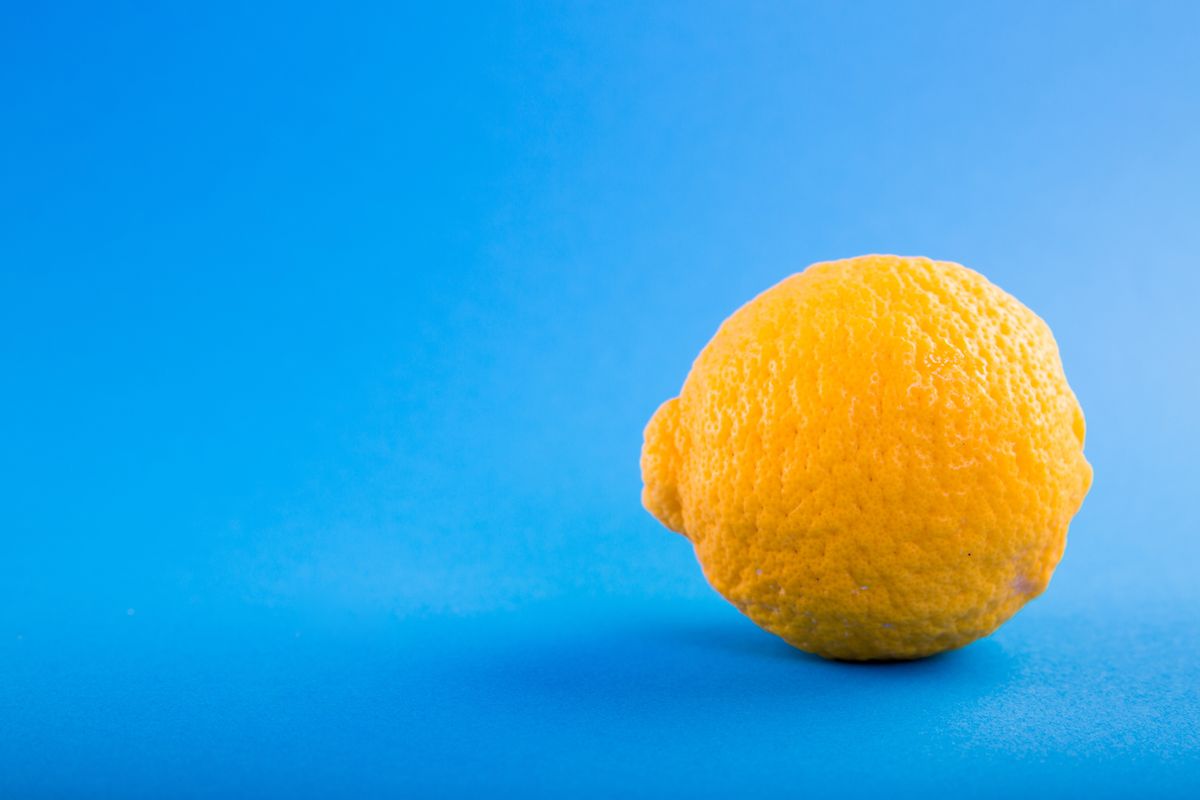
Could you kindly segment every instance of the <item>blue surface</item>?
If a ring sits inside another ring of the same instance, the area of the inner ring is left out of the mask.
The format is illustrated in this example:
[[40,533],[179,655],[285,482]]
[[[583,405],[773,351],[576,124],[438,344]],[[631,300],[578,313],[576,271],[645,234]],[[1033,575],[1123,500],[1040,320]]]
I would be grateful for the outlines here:
[[[0,474],[0,796],[17,797],[864,795],[938,791],[977,796],[1196,796],[1200,789],[1200,631],[1196,298],[1200,292],[1200,61],[1196,4],[494,5],[453,8],[283,5],[8,8],[0,31]],[[707,588],[685,540],[664,531],[638,506],[641,427],[728,312],[808,262],[867,252],[923,254],[967,263],[1019,297],[1050,322],[1087,417],[1095,483],[1050,590],[990,639],[922,663],[866,667],[826,663],[791,650],[746,621]]]

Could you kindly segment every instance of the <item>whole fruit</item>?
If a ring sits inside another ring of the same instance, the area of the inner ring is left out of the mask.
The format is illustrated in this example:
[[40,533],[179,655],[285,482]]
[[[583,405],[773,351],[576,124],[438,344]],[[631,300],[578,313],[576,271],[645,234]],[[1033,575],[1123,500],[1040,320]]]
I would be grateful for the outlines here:
[[1037,315],[979,274],[958,264],[919,258],[875,255],[816,264],[765,291],[726,320],[695,362],[679,396],[660,406],[646,428],[642,455],[643,503],[664,525],[687,536],[711,585],[753,621],[803,650],[836,659],[908,659],[956,648],[989,634],[1045,589],[1064,551],[1068,526],[1090,487],[1093,472],[1083,453],[1085,418],[1065,377],[1052,331]]

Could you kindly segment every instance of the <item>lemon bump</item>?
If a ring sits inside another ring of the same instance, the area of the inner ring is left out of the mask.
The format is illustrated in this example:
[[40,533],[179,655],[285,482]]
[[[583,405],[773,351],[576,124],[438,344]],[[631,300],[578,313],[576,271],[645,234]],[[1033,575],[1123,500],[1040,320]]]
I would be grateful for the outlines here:
[[729,317],[696,359],[679,395],[660,406],[646,428],[641,460],[644,506],[666,526],[688,537],[710,584],[754,622],[803,650],[839,660],[908,659],[959,647],[989,634],[1045,589],[1065,547],[1068,525],[1091,485],[1092,471],[1083,454],[1085,418],[1065,377],[1056,343],[1046,323],[1014,298],[962,265],[920,258],[874,255],[816,264],[767,290]]

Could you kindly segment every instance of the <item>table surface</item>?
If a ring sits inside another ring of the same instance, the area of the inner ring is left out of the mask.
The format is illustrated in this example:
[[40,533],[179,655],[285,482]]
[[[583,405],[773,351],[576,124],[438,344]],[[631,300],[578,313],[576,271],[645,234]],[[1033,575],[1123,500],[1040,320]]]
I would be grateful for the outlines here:
[[[20,9],[0,25],[5,124],[0,126],[0,775],[0,797],[665,796],[1200,796],[1200,517],[1197,506],[1200,199],[1199,6],[1190,3],[884,4],[400,4],[255,4],[251,7]],[[1088,420],[1087,454],[1097,475],[1050,589],[991,637],[939,658],[893,665],[832,664],[797,652],[752,625],[706,586],[687,541],[664,530],[639,506],[641,429],[658,403],[677,392],[692,358],[735,307],[809,262],[867,252],[918,253],[967,263],[1022,300],[1050,323]]]
[[7,796],[235,796],[247,794],[286,796],[630,795],[738,796],[768,792],[864,795],[960,789],[969,796],[999,797],[1030,786],[1046,796],[1195,796],[1200,675],[1189,613],[1167,607],[1100,617],[1053,592],[993,637],[952,653],[918,662],[864,666],[828,662],[796,652],[717,601],[549,603],[541,607],[453,618],[328,620],[323,624],[296,612],[181,615],[142,611],[67,633],[33,635],[3,645],[4,783]]

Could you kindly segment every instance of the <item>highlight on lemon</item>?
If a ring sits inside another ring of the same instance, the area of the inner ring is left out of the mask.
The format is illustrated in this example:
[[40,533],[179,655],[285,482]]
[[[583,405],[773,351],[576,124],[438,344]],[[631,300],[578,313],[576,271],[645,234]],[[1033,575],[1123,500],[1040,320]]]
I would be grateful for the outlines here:
[[641,459],[644,505],[663,525],[688,537],[710,584],[755,623],[803,650],[836,660],[911,659],[957,648],[988,635],[1045,590],[1065,548],[1068,526],[1090,487],[1093,472],[1083,453],[1085,426],[1082,410],[1067,382],[1052,331],[1036,314],[978,273],[957,264],[913,257],[873,255],[814,264],[762,293],[726,320],[695,361],[678,397],[665,401],[647,425]]

